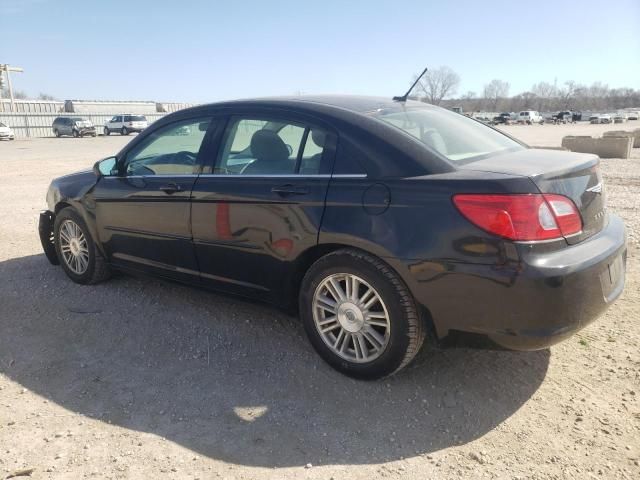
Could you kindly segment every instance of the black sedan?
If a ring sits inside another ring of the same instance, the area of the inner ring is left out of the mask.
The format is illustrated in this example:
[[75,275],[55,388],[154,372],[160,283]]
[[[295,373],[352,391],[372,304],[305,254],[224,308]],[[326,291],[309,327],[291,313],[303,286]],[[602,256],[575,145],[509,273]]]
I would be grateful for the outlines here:
[[417,102],[364,97],[341,96],[262,99],[197,106],[168,115],[130,142],[119,154],[96,163],[92,170],[54,179],[47,194],[48,209],[40,216],[40,234],[46,255],[76,283],[91,284],[107,279],[112,270],[155,274],[168,279],[265,301],[299,313],[312,345],[329,364],[348,375],[369,380],[392,374],[409,363],[425,340],[432,345],[456,331],[483,335],[503,347],[519,350],[541,349],[563,340],[598,317],[623,291],[626,259],[626,234],[622,220],[606,211],[598,158],[594,155],[532,149],[492,128],[447,110]]

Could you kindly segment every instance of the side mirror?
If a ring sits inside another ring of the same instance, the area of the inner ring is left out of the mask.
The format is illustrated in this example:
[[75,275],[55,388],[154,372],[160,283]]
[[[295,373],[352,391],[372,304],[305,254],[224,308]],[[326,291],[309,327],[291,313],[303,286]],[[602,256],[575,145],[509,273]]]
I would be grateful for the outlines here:
[[110,176],[117,175],[117,161],[116,157],[109,157],[95,163],[93,167],[93,172],[97,177]]

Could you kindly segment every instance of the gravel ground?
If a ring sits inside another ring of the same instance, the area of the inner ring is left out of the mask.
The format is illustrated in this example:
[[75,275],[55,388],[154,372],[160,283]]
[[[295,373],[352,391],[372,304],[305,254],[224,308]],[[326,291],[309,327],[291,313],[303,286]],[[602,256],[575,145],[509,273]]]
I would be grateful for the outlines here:
[[[70,283],[59,268],[50,266],[41,252],[35,224],[50,179],[91,165],[94,161],[117,151],[130,138],[114,136],[91,139],[40,139],[0,143],[0,478],[32,468],[32,478],[318,479],[429,478],[640,478],[640,270],[640,149],[631,160],[602,160],[610,209],[623,216],[629,229],[628,283],[623,297],[599,320],[563,344],[539,352],[517,353],[459,348],[422,353],[408,369],[385,382],[359,383],[333,371],[313,352],[296,320],[268,307],[155,280],[120,276],[99,286],[83,287]],[[504,128],[532,145],[558,146],[563,135],[608,130],[611,126],[508,126]],[[632,122],[622,128],[639,128]]]

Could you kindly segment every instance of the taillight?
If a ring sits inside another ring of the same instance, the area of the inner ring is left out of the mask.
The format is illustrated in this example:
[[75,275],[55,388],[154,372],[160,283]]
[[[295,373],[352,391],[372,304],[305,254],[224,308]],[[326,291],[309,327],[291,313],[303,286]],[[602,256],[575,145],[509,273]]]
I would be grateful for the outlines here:
[[453,201],[458,210],[470,221],[480,228],[488,232],[511,240],[528,241],[556,239],[579,233],[582,228],[582,221],[579,213],[572,200],[562,195],[550,194],[461,194],[453,196]]

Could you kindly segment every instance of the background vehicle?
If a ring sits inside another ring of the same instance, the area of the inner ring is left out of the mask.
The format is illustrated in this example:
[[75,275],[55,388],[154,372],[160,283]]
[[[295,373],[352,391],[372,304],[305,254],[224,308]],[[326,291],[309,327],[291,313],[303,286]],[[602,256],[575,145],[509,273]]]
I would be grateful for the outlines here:
[[77,137],[82,137],[88,135],[95,137],[96,135],[96,128],[90,120],[80,117],[57,117],[54,121],[52,125],[53,132],[57,138],[66,135]]
[[0,122],[0,139],[15,140],[15,135],[12,129],[4,124]]
[[569,111],[561,111],[554,115],[553,114],[553,119],[554,123],[560,123],[564,124],[574,122],[574,116],[573,112]]
[[147,128],[148,124],[146,117],[143,115],[121,114],[123,115],[116,115],[104,125],[104,134],[109,135],[113,132],[117,132],[123,135],[127,135],[133,132],[140,132]]
[[529,124],[537,123],[539,124],[543,124],[544,120],[542,116],[536,111],[521,111],[518,115],[518,122]]
[[640,116],[640,112],[636,111],[631,111],[627,113],[627,119],[630,120],[638,120]]
[[485,335],[501,346],[519,350],[541,349],[566,338],[601,314],[623,292],[626,255],[625,229],[621,219],[605,211],[603,188],[596,155],[531,149],[496,130],[468,118],[421,102],[393,101],[375,97],[300,97],[231,102],[200,106],[167,115],[114,156],[95,163],[94,170],[54,179],[47,194],[48,210],[40,216],[40,238],[49,261],[60,264],[71,280],[84,285],[106,279],[111,269],[145,273],[271,302],[298,312],[312,345],[329,364],[348,375],[369,380],[392,374],[410,362],[426,339],[433,342],[457,331]]
[[494,125],[501,124],[510,124],[512,120],[512,117],[510,113],[504,112],[493,118],[492,122]]
[[613,122],[616,123],[622,123],[626,122],[628,117],[627,116],[626,112],[617,112],[613,117]]

